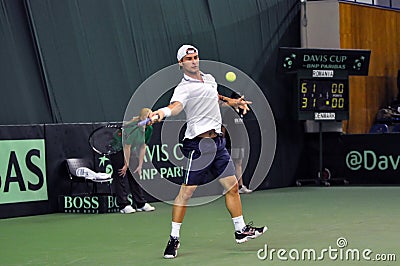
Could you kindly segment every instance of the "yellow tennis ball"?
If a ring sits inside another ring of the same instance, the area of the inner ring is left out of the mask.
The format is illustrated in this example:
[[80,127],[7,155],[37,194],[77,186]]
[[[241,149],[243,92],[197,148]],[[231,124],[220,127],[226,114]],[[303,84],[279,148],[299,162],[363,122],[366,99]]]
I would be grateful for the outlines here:
[[230,71],[231,72],[227,72],[225,76],[226,80],[229,82],[234,82],[236,79],[236,75],[235,73]]

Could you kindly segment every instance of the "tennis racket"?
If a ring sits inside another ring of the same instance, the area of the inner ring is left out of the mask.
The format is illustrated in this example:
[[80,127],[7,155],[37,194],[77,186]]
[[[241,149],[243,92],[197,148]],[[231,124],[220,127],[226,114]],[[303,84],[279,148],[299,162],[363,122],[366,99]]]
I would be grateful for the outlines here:
[[98,128],[93,131],[89,137],[88,141],[91,148],[97,153],[101,155],[111,155],[116,153],[122,150],[122,130],[121,125],[117,124],[109,124]]
[[[93,131],[89,137],[88,141],[91,148],[97,153],[101,155],[111,155],[117,153],[122,150],[123,145],[122,143],[122,139],[126,140],[129,136],[133,134],[136,130],[144,126],[149,122],[158,118],[158,116],[154,116],[156,117],[146,119],[138,122],[130,122],[123,126],[120,124],[108,124],[104,126],[98,128]],[[130,129],[124,132],[121,128]]]

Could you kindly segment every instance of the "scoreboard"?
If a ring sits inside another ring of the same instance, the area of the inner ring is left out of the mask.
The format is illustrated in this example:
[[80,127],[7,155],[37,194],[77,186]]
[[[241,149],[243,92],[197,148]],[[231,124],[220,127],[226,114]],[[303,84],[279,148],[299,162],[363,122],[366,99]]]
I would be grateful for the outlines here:
[[285,47],[280,47],[278,57],[278,72],[285,74],[296,74],[294,89],[295,89],[297,118],[300,120],[337,121],[345,120],[349,119],[349,84],[348,77],[353,75],[364,76],[368,75],[370,57],[371,51],[358,49],[333,49],[311,48]]
[[338,70],[304,70],[298,72],[296,85],[297,103],[298,120],[347,120],[349,117],[349,88],[347,72]]

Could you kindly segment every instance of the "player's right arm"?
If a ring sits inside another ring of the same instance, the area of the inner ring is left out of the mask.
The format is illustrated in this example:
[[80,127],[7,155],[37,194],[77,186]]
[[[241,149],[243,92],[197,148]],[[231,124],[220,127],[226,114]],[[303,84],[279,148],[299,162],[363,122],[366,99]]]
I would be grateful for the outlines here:
[[175,101],[167,106],[151,113],[149,117],[151,118],[157,115],[158,115],[158,119],[154,121],[156,121],[158,122],[164,119],[165,117],[178,115],[183,109],[183,106],[181,102],[177,101]]

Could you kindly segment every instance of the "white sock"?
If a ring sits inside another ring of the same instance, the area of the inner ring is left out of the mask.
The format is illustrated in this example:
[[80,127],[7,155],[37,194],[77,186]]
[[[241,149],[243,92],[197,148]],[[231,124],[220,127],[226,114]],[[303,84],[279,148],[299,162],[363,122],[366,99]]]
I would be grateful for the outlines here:
[[239,231],[241,232],[242,230],[246,225],[244,221],[244,219],[242,215],[237,217],[232,218],[232,219],[234,225],[235,231]]
[[183,223],[180,223],[172,222],[171,236],[175,238],[179,238],[180,234],[179,235],[180,231],[180,228],[182,224]]

